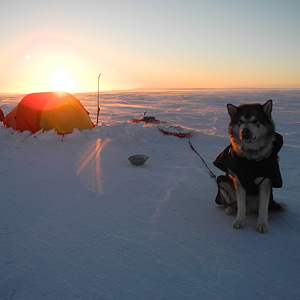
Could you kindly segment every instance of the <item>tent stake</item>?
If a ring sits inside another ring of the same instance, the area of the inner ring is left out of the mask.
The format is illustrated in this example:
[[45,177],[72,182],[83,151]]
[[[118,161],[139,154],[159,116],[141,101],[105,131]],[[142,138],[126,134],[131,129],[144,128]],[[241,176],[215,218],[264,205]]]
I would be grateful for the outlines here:
[[96,126],[98,126],[99,116],[100,111],[99,102],[99,83],[100,77],[102,73],[100,73],[98,77],[98,95],[97,110],[97,119]]

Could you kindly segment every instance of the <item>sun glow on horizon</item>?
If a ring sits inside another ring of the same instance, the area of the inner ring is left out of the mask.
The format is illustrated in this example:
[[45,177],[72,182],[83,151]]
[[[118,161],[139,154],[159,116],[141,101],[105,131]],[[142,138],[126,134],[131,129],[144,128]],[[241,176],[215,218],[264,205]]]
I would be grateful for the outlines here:
[[72,76],[67,70],[61,69],[62,70],[55,71],[51,76],[51,90],[54,91],[62,91],[73,92],[74,90],[74,82]]
[[[97,1],[90,7],[83,2],[57,1],[42,1],[32,0],[32,5],[28,6],[26,1],[9,1],[1,7],[3,11],[1,20],[7,30],[2,31],[2,40],[5,40],[5,47],[0,48],[0,92],[15,93],[23,93],[64,90],[71,93],[96,92],[98,87],[97,77],[101,72],[100,90],[122,90],[140,88],[233,88],[245,87],[268,88],[300,88],[299,36],[298,31],[300,19],[297,13],[300,8],[300,1],[290,1],[289,6],[283,1],[271,7],[263,0],[257,5],[249,1],[238,5],[231,0],[229,4],[222,1],[195,1],[192,6],[178,0],[171,8],[163,1],[156,5],[151,5],[149,1],[108,1],[104,9],[101,1]],[[147,10],[147,17],[142,13]],[[116,2],[120,9],[116,10]]]

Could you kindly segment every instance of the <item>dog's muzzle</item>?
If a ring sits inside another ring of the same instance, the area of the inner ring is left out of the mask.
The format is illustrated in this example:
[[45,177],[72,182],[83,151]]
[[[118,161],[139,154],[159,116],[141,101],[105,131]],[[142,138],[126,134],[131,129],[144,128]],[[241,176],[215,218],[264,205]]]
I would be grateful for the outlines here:
[[252,140],[253,138],[249,129],[247,128],[245,128],[241,130],[240,136],[242,140]]

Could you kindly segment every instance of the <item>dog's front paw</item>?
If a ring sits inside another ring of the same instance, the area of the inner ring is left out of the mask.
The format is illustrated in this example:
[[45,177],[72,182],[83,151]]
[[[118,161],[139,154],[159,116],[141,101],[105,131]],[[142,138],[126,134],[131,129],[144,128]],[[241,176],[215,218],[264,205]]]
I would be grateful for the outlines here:
[[233,224],[233,228],[237,229],[241,229],[245,227],[245,220],[240,220],[236,219]]
[[258,223],[256,227],[256,230],[260,233],[264,233],[268,232],[268,224],[266,223]]

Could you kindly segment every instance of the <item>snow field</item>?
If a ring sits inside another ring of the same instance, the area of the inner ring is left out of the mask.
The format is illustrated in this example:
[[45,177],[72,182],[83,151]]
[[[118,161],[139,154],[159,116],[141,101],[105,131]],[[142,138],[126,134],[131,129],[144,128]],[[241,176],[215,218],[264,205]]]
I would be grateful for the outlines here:
[[[1,195],[0,206],[0,299],[87,300],[122,299],[195,299],[300,299],[300,246],[299,156],[300,152],[299,120],[300,92],[281,90],[153,90],[102,93],[101,98],[100,126],[88,131],[76,131],[63,137],[52,131],[34,134],[20,133],[4,127],[0,128]],[[280,154],[280,165],[284,183],[284,188],[274,190],[275,199],[288,205],[288,212],[271,215],[270,231],[263,235],[255,232],[256,216],[247,216],[246,228],[237,231],[231,227],[234,217],[225,215],[224,210],[213,203],[218,189],[201,161],[189,147],[188,140],[161,134],[155,126],[128,123],[129,119],[140,117],[145,110],[156,118],[193,129],[192,142],[216,174],[220,174],[211,162],[228,144],[227,128],[229,119],[226,110],[226,103],[264,102],[270,98],[274,100],[273,116],[278,132],[283,134],[285,145]],[[0,105],[6,115],[21,98],[17,95],[0,95]],[[94,106],[96,94],[82,94],[77,96],[95,120]],[[144,166],[132,166],[127,159],[132,154],[148,154],[150,158]]]

